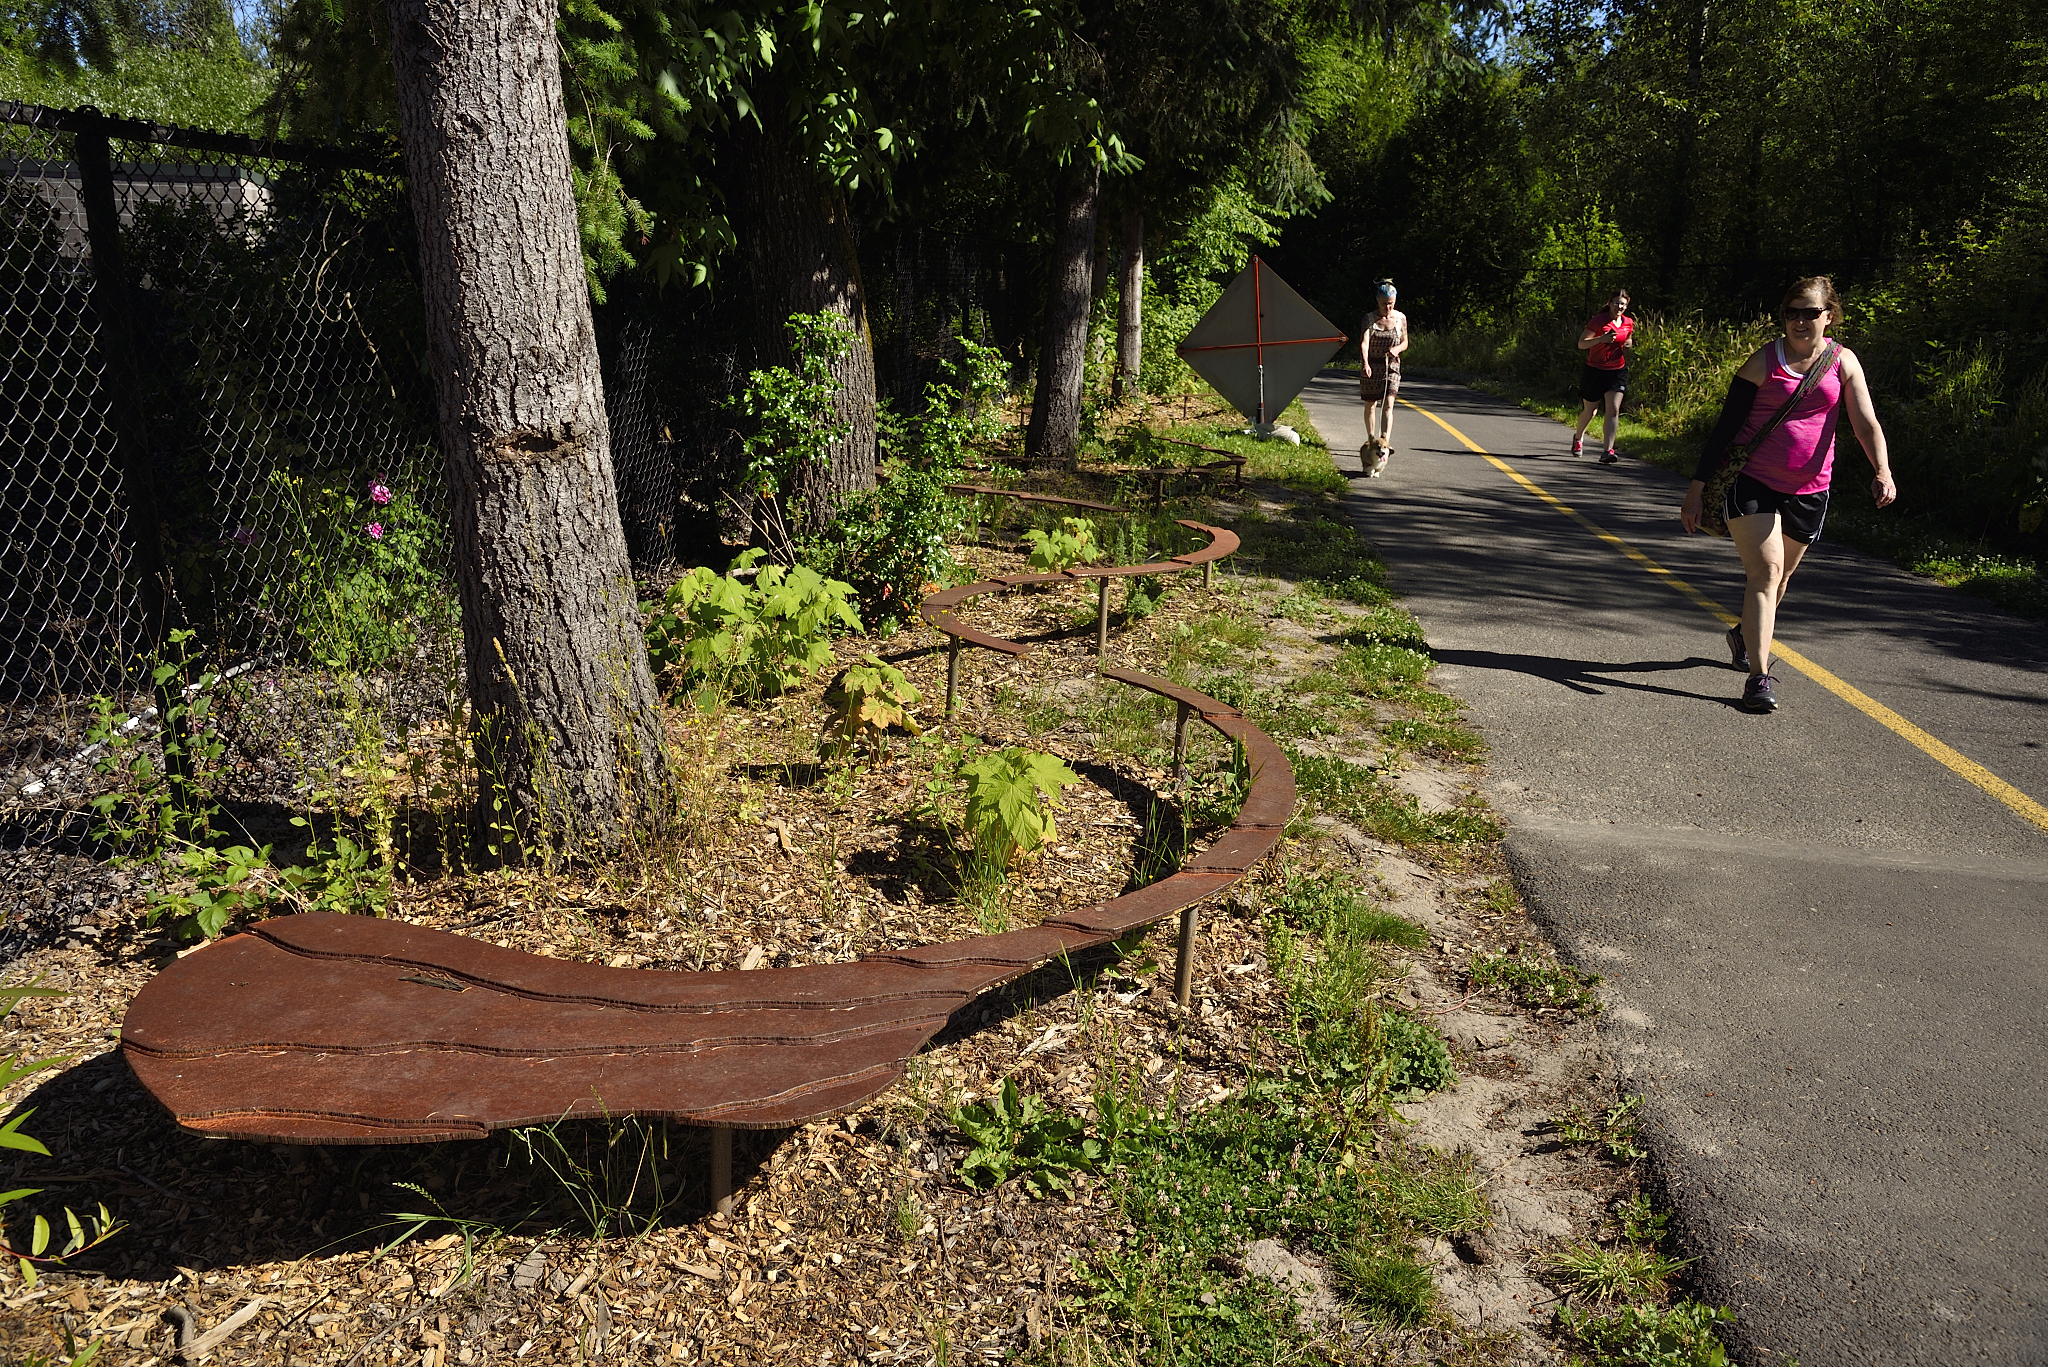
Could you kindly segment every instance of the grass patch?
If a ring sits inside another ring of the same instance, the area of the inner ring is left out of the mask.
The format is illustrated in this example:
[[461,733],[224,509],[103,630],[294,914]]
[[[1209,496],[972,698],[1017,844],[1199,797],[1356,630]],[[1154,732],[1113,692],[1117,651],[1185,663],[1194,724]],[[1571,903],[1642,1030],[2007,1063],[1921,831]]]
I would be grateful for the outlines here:
[[1288,751],[1299,789],[1317,811],[1345,818],[1377,838],[1408,847],[1446,846],[1463,847],[1500,838],[1501,825],[1482,811],[1463,806],[1444,813],[1427,812],[1415,797],[1397,791],[1370,768],[1337,759]]
[[1424,1324],[1436,1313],[1437,1295],[1430,1272],[1408,1245],[1381,1246],[1369,1245],[1342,1249],[1334,1260],[1339,1282],[1348,1300],[1370,1320],[1396,1327],[1415,1327]]
[[1317,594],[1369,607],[1391,603],[1392,596],[1385,586],[1386,570],[1356,528],[1316,506],[1292,508],[1286,516],[1240,526],[1242,545],[1238,558],[1245,568],[1296,582],[1313,581]]
[[1397,749],[1421,753],[1437,759],[1464,762],[1474,761],[1485,754],[1488,747],[1476,734],[1457,725],[1423,719],[1399,719],[1379,725],[1378,733],[1385,742]]
[[[1246,478],[1279,484],[1309,494],[1342,493],[1348,481],[1333,465],[1327,444],[1315,428],[1300,400],[1291,401],[1278,420],[1294,428],[1302,438],[1299,446],[1281,440],[1258,438],[1244,431],[1248,424],[1211,389],[1181,405],[1167,404],[1160,410],[1168,419],[1165,437],[1220,449],[1247,457]],[[1184,453],[1192,460],[1214,459],[1195,452]],[[1175,407],[1188,416],[1179,422],[1173,421]]]
[[1514,953],[1484,957],[1473,962],[1467,978],[1472,987],[1500,991],[1521,1005],[1532,1009],[1549,1008],[1595,1013],[1600,1008],[1590,989],[1602,979],[1597,976],[1558,962],[1532,959]]
[[1691,1260],[1673,1260],[1651,1249],[1626,1244],[1609,1250],[1591,1243],[1577,1243],[1543,1257],[1538,1266],[1558,1280],[1569,1293],[1606,1301],[1635,1297],[1661,1298],[1669,1281]]

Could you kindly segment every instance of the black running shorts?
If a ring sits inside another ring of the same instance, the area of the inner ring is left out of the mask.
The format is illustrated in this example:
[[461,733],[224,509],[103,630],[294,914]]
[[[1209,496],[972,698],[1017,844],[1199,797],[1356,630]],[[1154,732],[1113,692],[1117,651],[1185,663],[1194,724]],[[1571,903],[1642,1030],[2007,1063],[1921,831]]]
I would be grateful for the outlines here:
[[1723,514],[1727,519],[1759,514],[1776,514],[1780,517],[1783,534],[1790,539],[1813,545],[1819,540],[1829,503],[1829,490],[1806,494],[1783,494],[1745,474],[1738,475],[1724,503]]
[[1607,392],[1613,391],[1625,392],[1628,386],[1628,374],[1626,366],[1614,369],[1604,369],[1585,364],[1582,368],[1580,392],[1582,400],[1592,403],[1600,403]]

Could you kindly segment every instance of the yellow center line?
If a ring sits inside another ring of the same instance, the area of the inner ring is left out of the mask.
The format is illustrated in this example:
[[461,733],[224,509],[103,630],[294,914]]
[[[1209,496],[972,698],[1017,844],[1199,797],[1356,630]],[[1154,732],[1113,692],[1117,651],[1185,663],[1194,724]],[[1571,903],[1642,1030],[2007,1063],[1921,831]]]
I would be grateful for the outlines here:
[[[2004,780],[1774,637],[1772,644],[1773,654],[1980,789],[1995,797],[2026,820],[2048,832],[2048,809]],[[1404,398],[1397,401],[1428,418],[1469,450],[1481,456],[1529,492],[1581,526],[1728,626],[1739,624],[1739,618],[1626,541],[1603,528],[1484,449],[1438,415]]]

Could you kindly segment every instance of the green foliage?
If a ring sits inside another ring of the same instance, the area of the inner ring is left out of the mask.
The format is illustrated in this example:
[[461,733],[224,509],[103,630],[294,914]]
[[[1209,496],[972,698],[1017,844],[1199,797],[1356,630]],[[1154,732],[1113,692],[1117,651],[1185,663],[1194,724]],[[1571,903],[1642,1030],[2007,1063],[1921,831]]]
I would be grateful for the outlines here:
[[1569,1145],[1587,1145],[1596,1147],[1612,1160],[1624,1163],[1637,1161],[1648,1155],[1637,1142],[1640,1123],[1635,1116],[1643,1101],[1639,1094],[1617,1104],[1597,1117],[1589,1115],[1577,1104],[1550,1121],[1561,1143]]
[[[99,817],[94,836],[122,850],[149,855],[176,839],[203,836],[218,811],[208,795],[208,783],[227,750],[218,728],[220,674],[197,666],[193,654],[194,631],[176,627],[149,674],[160,699],[168,698],[168,710],[154,728],[147,717],[131,722],[123,705],[103,695],[93,698],[94,721],[87,734],[96,772],[113,781],[108,790],[90,800]],[[161,762],[153,758],[147,741],[157,740]]]
[[1639,1193],[1618,1204],[1614,1217],[1624,1240],[1633,1243],[1660,1244],[1667,1235],[1668,1214],[1656,1210],[1648,1197]]
[[359,672],[379,669],[411,654],[420,641],[452,630],[457,609],[446,572],[445,532],[414,496],[379,473],[363,480],[359,489],[329,485],[316,488],[297,475],[275,471],[269,481],[286,514],[279,536],[267,540],[252,534],[246,547],[232,538],[225,554],[262,559],[265,565],[281,553],[289,557],[279,579],[294,627],[310,658],[331,669]]
[[[630,1115],[605,1117],[587,1121],[560,1120],[548,1125],[519,1127],[508,1132],[508,1159],[550,1172],[585,1223],[592,1238],[600,1241],[614,1233],[645,1235],[682,1201],[686,1188],[675,1175],[683,1150],[666,1121]],[[446,1216],[402,1215],[397,1218],[421,1223]]]
[[1498,839],[1500,825],[1481,811],[1462,806],[1440,814],[1424,810],[1416,798],[1393,789],[1375,770],[1339,759],[1289,751],[1300,793],[1318,810],[1346,818],[1378,838],[1409,846],[1465,846]]
[[1415,1099],[1429,1092],[1447,1089],[1456,1085],[1458,1079],[1445,1042],[1435,1029],[1420,1019],[1399,1011],[1387,1011],[1380,1014],[1381,1044],[1385,1057],[1383,1083],[1387,1096],[1401,1100]]
[[969,502],[947,492],[947,485],[961,482],[967,460],[1001,436],[1004,427],[997,403],[1007,384],[1007,367],[998,351],[961,337],[962,361],[948,364],[949,381],[928,385],[922,414],[902,418],[885,405],[878,414],[884,466],[877,489],[847,495],[825,535],[802,547],[805,563],[854,585],[863,617],[879,630],[909,619],[924,591],[960,573],[947,545],[967,527]]
[[832,662],[830,636],[836,630],[860,631],[862,623],[852,604],[852,586],[823,576],[806,566],[758,565],[764,553],[757,549],[744,552],[734,561],[735,570],[757,569],[750,582],[736,574],[721,575],[703,566],[692,570],[671,586],[660,603],[644,603],[650,663],[673,696],[707,685],[736,697],[755,698],[778,693],[798,684]]
[[146,919],[152,923],[166,915],[173,916],[178,934],[186,940],[214,939],[234,917],[268,904],[274,892],[260,875],[269,862],[270,846],[254,849],[239,844],[220,849],[194,844],[178,852],[171,861],[171,870],[186,886],[159,884],[149,895]]
[[824,698],[831,711],[826,724],[828,748],[839,753],[862,747],[879,748],[891,727],[918,734],[921,729],[908,710],[922,699],[921,692],[894,666],[871,654],[847,670]]
[[1348,1299],[1372,1321],[1407,1328],[1425,1324],[1437,1311],[1437,1294],[1429,1269],[1423,1265],[1410,1245],[1403,1243],[1387,1246],[1363,1243],[1342,1248],[1334,1261],[1339,1281]]
[[1627,1306],[1599,1315],[1569,1305],[1557,1312],[1557,1324],[1594,1355],[1588,1367],[1725,1367],[1728,1360],[1724,1346],[1712,1332],[1717,1324],[1733,1324],[1737,1317],[1728,1309],[1683,1300],[1666,1310],[1650,1306]]
[[1078,775],[1058,757],[1016,746],[966,761],[958,771],[966,783],[966,828],[978,862],[992,869],[1005,869],[1057,837],[1053,814],[1065,789],[1081,781]]
[[841,386],[831,367],[854,347],[857,341],[839,314],[791,314],[784,324],[794,368],[779,365],[750,371],[747,384],[729,403],[745,434],[743,488],[757,499],[776,560],[792,564],[798,554],[795,529],[807,526],[807,486],[815,482],[816,473],[829,469],[833,448],[846,440],[852,428],[838,415],[837,402]]
[[1566,964],[1550,960],[1533,960],[1518,953],[1486,956],[1473,962],[1467,976],[1472,987],[1500,991],[1521,1005],[1532,1009],[1551,1008],[1596,1014],[1600,1007],[1591,990],[1601,980],[1600,975],[1587,973]]
[[1086,1137],[1083,1121],[1051,1112],[1037,1095],[1021,1094],[1013,1078],[1006,1078],[997,1095],[952,1111],[950,1121],[975,1146],[961,1162],[960,1178],[972,1190],[993,1187],[1015,1176],[1035,1197],[1068,1190],[1075,1174],[1093,1169],[1106,1151],[1100,1140]]
[[[101,1204],[82,1217],[67,1207],[62,1210],[68,1237],[56,1253],[50,1253],[52,1230],[47,1218],[39,1214],[31,1218],[29,1245],[21,1249],[0,1241],[0,1257],[14,1257],[25,1285],[32,1288],[38,1279],[37,1264],[60,1264],[69,1258],[107,1241],[123,1227]],[[50,1151],[40,1140],[21,1132],[20,1126],[34,1114],[33,1108],[16,1112],[0,1125],[0,1149],[50,1157]],[[0,1061],[0,1092],[34,1073],[71,1061],[71,1055],[32,1060],[22,1054]],[[61,998],[71,994],[40,986],[40,977],[26,984],[0,985],[0,1020],[12,1013],[21,1000],[32,997]],[[35,1187],[0,1192],[0,1214],[7,1205],[42,1192]],[[87,1360],[94,1350],[88,1349]]]
[[1057,530],[1034,529],[1025,533],[1024,539],[1033,547],[1026,559],[1030,566],[1044,572],[1062,572],[1078,564],[1093,564],[1103,558],[1103,552],[1096,542],[1094,525],[1090,520],[1076,517],[1063,517]]
[[1228,826],[1235,821],[1251,788],[1254,778],[1246,749],[1240,739],[1232,738],[1229,764],[1208,775],[1192,779],[1182,803],[1187,824],[1196,830],[1212,830]]

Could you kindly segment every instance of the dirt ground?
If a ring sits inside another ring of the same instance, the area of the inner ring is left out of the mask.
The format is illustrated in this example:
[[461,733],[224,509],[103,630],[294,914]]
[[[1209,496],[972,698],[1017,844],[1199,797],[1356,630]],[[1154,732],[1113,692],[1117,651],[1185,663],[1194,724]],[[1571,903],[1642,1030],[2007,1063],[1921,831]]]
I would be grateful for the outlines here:
[[[1358,874],[1386,907],[1428,929],[1428,947],[1398,954],[1397,1001],[1433,1022],[1454,1048],[1461,1083],[1404,1108],[1404,1143],[1471,1155],[1493,1211],[1493,1228],[1427,1249],[1447,1317],[1425,1330],[1380,1329],[1346,1312],[1312,1257],[1278,1273],[1249,1258],[1241,1276],[1293,1277],[1328,1361],[1561,1362],[1545,1328],[1559,1297],[1536,1269],[1544,1252],[1601,1234],[1635,1173],[1558,1139],[1552,1117],[1614,1102],[1590,1021],[1567,1011],[1529,1010],[1467,984],[1466,965],[1483,953],[1548,953],[1487,848],[1449,859],[1380,841],[1339,819],[1312,817],[1260,872],[1203,912],[1191,1009],[1174,1006],[1170,925],[1128,957],[1107,951],[1043,969],[962,1009],[899,1086],[845,1117],[739,1139],[733,1216],[708,1215],[703,1136],[680,1128],[586,1125],[460,1144],[354,1148],[210,1142],[180,1132],[137,1085],[115,1048],[126,1003],[181,947],[118,894],[78,904],[60,941],[31,950],[6,970],[72,995],[26,1001],[0,1028],[0,1055],[71,1056],[0,1099],[36,1108],[26,1127],[53,1151],[0,1164],[0,1184],[43,1188],[27,1209],[106,1205],[127,1225],[116,1237],[27,1288],[16,1270],[0,1271],[0,1347],[14,1363],[99,1340],[99,1363],[490,1363],[508,1361],[953,1363],[1047,1354],[1093,1322],[1075,1290],[1076,1269],[1123,1237],[1104,1179],[1083,1175],[1068,1196],[1032,1200],[1014,1182],[980,1193],[958,1180],[963,1143],[947,1112],[1014,1079],[1026,1091],[1082,1114],[1102,1076],[1135,1076],[1161,1108],[1212,1106],[1240,1086],[1284,1033],[1285,1006],[1266,958],[1263,913],[1289,872],[1337,868]],[[813,963],[977,933],[991,913],[1023,926],[1126,887],[1147,822],[1172,782],[1156,761],[1103,746],[1108,684],[1094,677],[1085,588],[984,600],[971,610],[976,626],[1036,644],[1025,660],[967,654],[961,714],[868,766],[829,774],[797,757],[816,754],[817,688],[686,728],[678,743],[702,760],[701,840],[635,871],[479,874],[400,885],[392,915],[538,954],[673,971]],[[949,886],[933,758],[965,734],[1060,753],[1085,779],[1059,813],[1059,836],[996,913],[966,909]],[[1341,624],[1298,621],[1289,581],[1244,569],[1203,588],[1193,574],[1111,642],[1115,662],[1145,668],[1218,608],[1251,616],[1263,641],[1245,667],[1276,688],[1326,663]],[[875,646],[924,689],[926,721],[937,722],[944,690],[941,638],[916,630]],[[1395,780],[1430,808],[1467,799],[1479,771],[1402,755]],[[1283,517],[1298,496],[1270,488],[1207,513],[1222,523]],[[981,548],[978,570],[1014,567],[1015,552]]]

